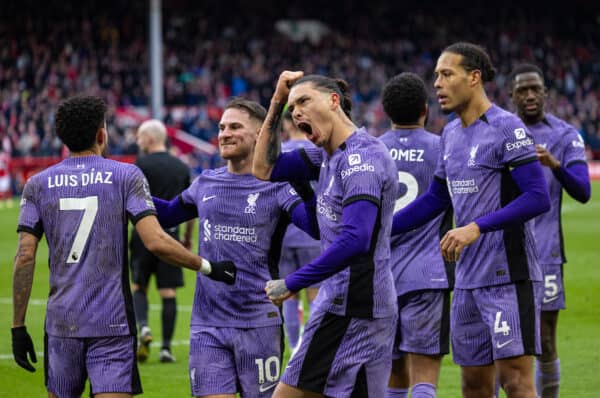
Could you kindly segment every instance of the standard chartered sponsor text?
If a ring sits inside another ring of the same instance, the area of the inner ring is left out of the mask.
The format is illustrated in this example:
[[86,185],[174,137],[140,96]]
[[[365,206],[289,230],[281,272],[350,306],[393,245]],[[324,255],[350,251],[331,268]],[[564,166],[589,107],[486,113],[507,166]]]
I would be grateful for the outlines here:
[[240,242],[249,243],[253,243],[257,242],[257,238],[256,231],[254,227],[250,227],[234,226],[219,224],[215,224],[212,233],[213,239],[218,240]]
[[470,179],[468,180],[452,180],[450,184],[451,184],[453,194],[466,194],[475,193],[479,192],[478,186],[476,184],[474,179]]

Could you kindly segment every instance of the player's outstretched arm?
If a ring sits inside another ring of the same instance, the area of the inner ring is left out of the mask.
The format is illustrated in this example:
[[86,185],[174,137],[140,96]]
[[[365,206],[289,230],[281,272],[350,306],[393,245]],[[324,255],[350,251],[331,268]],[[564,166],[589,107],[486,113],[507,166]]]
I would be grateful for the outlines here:
[[395,235],[412,230],[425,224],[433,219],[447,209],[451,204],[451,200],[446,183],[444,181],[435,176],[427,192],[423,195],[419,197],[401,210],[394,214],[391,234]]
[[27,331],[25,325],[25,317],[32,288],[35,263],[35,259],[39,238],[36,236],[27,232],[20,232],[17,251],[14,261],[13,278],[13,307],[12,344],[13,356],[18,365],[31,372],[35,372],[35,369],[28,360],[28,354],[32,362],[36,363],[37,360],[32,340]]
[[145,247],[159,258],[168,263],[177,266],[199,271],[211,278],[229,284],[234,284],[236,275],[236,267],[231,261],[221,262],[210,262],[194,254],[188,250],[179,242],[167,234],[161,227],[156,217],[152,215],[148,215],[137,222],[135,227]]
[[163,228],[169,228],[174,227],[182,223],[198,217],[197,208],[192,205],[185,205],[179,195],[170,201],[167,201],[153,196],[152,199],[156,209],[158,221]]
[[358,200],[345,206],[342,211],[342,228],[340,233],[328,248],[318,257],[283,279],[268,282],[265,288],[266,293],[273,303],[278,305],[296,292],[323,280],[347,267],[350,262],[365,254],[369,251],[379,208],[376,204],[368,200]]
[[271,101],[267,115],[261,128],[255,149],[253,164],[253,173],[256,178],[263,180],[270,180],[272,170],[281,153],[281,141],[280,130],[283,110],[288,98],[290,87],[299,79],[303,76],[303,72],[299,71],[284,71],[280,75],[273,95]]
[[535,161],[517,166],[511,172],[511,176],[522,193],[505,206],[493,212],[478,218],[467,225],[452,229],[445,234],[440,243],[442,254],[446,260],[453,261],[458,260],[464,248],[479,238],[480,234],[498,230],[523,223],[536,216],[550,210],[550,201],[547,186],[540,163]]

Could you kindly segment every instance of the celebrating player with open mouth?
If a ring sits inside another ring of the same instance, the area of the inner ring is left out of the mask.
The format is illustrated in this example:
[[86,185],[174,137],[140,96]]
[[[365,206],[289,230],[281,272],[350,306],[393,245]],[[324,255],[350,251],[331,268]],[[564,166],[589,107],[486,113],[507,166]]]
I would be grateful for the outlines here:
[[[365,131],[356,127],[350,117],[351,103],[346,82],[316,75],[304,76],[302,72],[285,71],[280,75],[266,120],[261,129],[253,169],[254,174],[261,179],[298,181],[317,180],[317,209],[323,253],[318,257],[283,279],[267,282],[266,292],[273,302],[280,303],[294,293],[315,283],[324,280],[298,350],[291,360],[275,392],[274,397],[352,396],[384,397],[391,366],[391,347],[393,340],[397,305],[390,265],[390,233],[392,213],[398,190],[395,166],[385,146]],[[282,153],[278,128],[286,100],[295,123],[318,148],[308,148]]]

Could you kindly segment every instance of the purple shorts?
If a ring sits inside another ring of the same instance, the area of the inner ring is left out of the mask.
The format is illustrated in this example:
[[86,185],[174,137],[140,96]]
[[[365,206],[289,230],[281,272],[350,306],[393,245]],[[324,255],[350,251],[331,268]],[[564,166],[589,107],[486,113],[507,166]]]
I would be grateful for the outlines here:
[[190,352],[189,363],[191,388],[193,396],[200,396],[222,394],[234,394],[238,392],[245,398],[270,398],[280,377],[282,349],[283,345],[281,325],[255,328],[193,327],[190,337]]
[[451,311],[451,339],[454,362],[462,366],[480,366],[492,364],[495,360],[524,355],[541,355],[540,321],[542,290],[542,282],[521,281],[508,284],[472,289],[461,289],[455,288]]
[[97,338],[65,338],[45,335],[45,361],[46,387],[48,391],[59,397],[80,397],[84,390],[86,381],[89,377],[91,389],[91,394],[110,393],[126,393],[135,395],[142,393],[140,378],[135,358],[137,341],[135,336],[116,336]]
[[565,295],[563,276],[563,264],[544,264],[542,268],[544,276],[544,292],[542,300],[542,311],[558,311],[566,308]]
[[396,333],[396,338],[393,349],[393,359],[398,359],[405,353],[412,353],[435,356],[448,354],[449,350],[450,306],[450,290],[424,290],[409,292],[398,297],[399,314]]
[[291,386],[336,398],[351,397],[379,398],[385,396],[391,369],[391,347],[393,342],[396,317],[371,319],[367,318],[355,318],[336,315],[317,309],[310,317],[305,327],[301,344],[298,350],[290,360],[281,381]]
[[[279,265],[280,278],[284,278],[304,265],[313,260],[321,254],[321,247],[283,247],[282,250]],[[316,284],[309,287],[313,288],[318,288],[320,284]]]

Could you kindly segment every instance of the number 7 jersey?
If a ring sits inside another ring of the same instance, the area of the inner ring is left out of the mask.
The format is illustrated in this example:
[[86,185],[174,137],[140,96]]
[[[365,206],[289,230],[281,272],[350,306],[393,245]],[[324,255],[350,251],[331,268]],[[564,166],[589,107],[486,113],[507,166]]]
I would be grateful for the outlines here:
[[145,216],[156,214],[146,179],[136,166],[105,159],[99,156],[86,156],[67,159],[31,177],[24,188],[17,231],[30,233],[40,238],[45,233],[49,251],[50,287],[46,318],[46,331],[49,335],[65,337],[93,337],[130,335],[135,334],[135,321],[129,284],[127,260],[127,223],[130,218],[134,224]]

